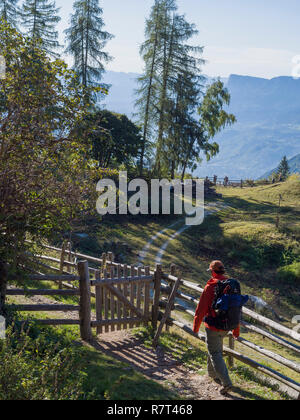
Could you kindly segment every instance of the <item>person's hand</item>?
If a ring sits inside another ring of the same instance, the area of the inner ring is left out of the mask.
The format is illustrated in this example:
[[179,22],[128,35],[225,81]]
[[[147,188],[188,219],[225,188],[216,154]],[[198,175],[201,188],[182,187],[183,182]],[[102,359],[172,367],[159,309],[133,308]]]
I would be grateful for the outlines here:
[[232,334],[235,339],[238,339],[240,335],[239,331],[234,331],[233,334]]

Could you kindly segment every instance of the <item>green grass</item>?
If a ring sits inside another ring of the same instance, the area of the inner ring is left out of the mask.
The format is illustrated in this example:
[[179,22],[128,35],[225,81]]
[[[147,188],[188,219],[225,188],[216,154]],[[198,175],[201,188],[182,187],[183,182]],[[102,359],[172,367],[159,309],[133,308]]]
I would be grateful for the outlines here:
[[[207,372],[206,368],[207,354],[206,347],[204,343],[176,328],[172,327],[169,332],[163,332],[160,338],[160,344],[164,349],[166,353],[177,359],[182,361],[186,367],[200,375],[205,375]],[[235,397],[252,400],[277,400],[290,399],[285,393],[279,392],[278,387],[258,377],[255,372],[249,369],[239,362],[235,362],[235,366],[229,371],[235,388],[233,393]],[[151,347],[152,340],[151,329],[140,329],[135,332],[138,336],[143,337],[145,346]]]
[[[105,400],[169,400],[181,398],[176,393],[164,386],[147,378],[134,370],[130,366],[104,354],[87,345],[83,345],[80,341],[77,328],[73,327],[36,327],[33,320],[29,322],[30,330],[26,337],[27,346],[24,347],[18,333],[10,334],[5,342],[0,343],[1,372],[0,377],[0,400],[14,399],[60,399]],[[57,389],[57,381],[59,381],[59,389]]]
[[[245,188],[219,188],[224,197],[219,202],[227,206],[220,211],[206,219],[203,224],[186,231],[169,244],[163,259],[163,267],[167,272],[171,263],[175,263],[184,279],[193,281],[204,286],[208,278],[206,270],[211,259],[222,259],[227,267],[229,275],[240,280],[243,292],[261,297],[270,304],[283,319],[282,323],[291,329],[294,325],[290,322],[293,316],[300,313],[299,272],[300,250],[300,179],[293,175],[286,183]],[[137,263],[138,254],[150,237],[176,221],[179,223],[176,227],[168,229],[164,234],[153,242],[150,252],[145,262],[153,267],[153,260],[158,250],[170,234],[180,226],[180,218],[133,216],[98,219],[92,219],[77,225],[77,232],[89,233],[89,240],[75,239],[75,246],[80,251],[98,257],[105,251],[114,251],[118,262]],[[175,344],[182,349],[179,355],[189,367],[190,363],[200,373],[205,371],[205,347],[189,337],[184,337],[185,345],[176,342],[180,338],[163,334],[162,342],[166,349],[175,349]],[[264,398],[277,399],[281,397],[277,392],[260,383],[253,371],[238,363],[236,368],[232,373],[234,381],[249,393],[248,398]],[[135,380],[130,379],[125,372],[125,379],[121,373],[107,386],[101,385],[98,391],[105,389],[103,398],[117,395],[121,398],[127,390],[131,388]],[[242,336],[247,339],[292,360],[297,360],[298,355],[256,335],[243,331]],[[238,343],[237,349],[258,361],[271,367],[299,382],[299,375],[271,360],[263,357]],[[77,298],[61,298],[61,302],[75,302]],[[181,316],[191,323],[191,317],[182,314]],[[280,209],[278,205],[280,194],[282,198]],[[280,223],[277,228],[277,217]],[[123,246],[124,241],[128,246]]]

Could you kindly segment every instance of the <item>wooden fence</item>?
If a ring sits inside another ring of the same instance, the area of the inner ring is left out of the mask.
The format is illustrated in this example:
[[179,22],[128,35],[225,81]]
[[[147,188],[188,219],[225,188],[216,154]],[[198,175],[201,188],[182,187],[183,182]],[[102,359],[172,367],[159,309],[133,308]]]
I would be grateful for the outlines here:
[[[157,265],[155,271],[147,267],[138,267],[114,262],[112,253],[102,254],[101,258],[92,257],[84,254],[72,252],[69,244],[65,244],[62,249],[45,245],[46,249],[60,253],[58,258],[42,255],[37,256],[41,267],[58,272],[58,274],[37,274],[30,276],[31,280],[56,282],[59,289],[30,289],[25,291],[21,289],[9,289],[6,294],[12,296],[22,295],[79,296],[79,305],[64,305],[60,304],[40,305],[17,305],[16,309],[20,311],[73,311],[78,313],[78,318],[66,319],[42,319],[35,322],[50,325],[79,325],[82,339],[89,341],[92,337],[92,328],[96,328],[97,334],[110,331],[130,328],[151,322],[156,332],[152,345],[156,346],[163,327],[172,325],[177,327],[201,341],[205,341],[205,336],[201,333],[195,334],[190,326],[172,317],[172,311],[178,311],[193,316],[203,289],[198,285],[175,276],[175,267],[171,265],[171,274],[167,274],[162,271],[161,265]],[[300,352],[300,346],[291,341],[300,342],[300,333],[287,327],[244,307],[243,315],[242,327],[291,351],[298,356]],[[235,359],[284,384],[298,392],[300,399],[300,384],[279,372],[248,357],[235,349],[235,340],[229,334],[229,346],[224,348],[224,352],[228,357],[229,365],[233,366]],[[237,341],[244,346],[300,374],[300,364],[243,338],[239,337]],[[93,320],[92,313],[92,298],[95,298],[96,313]],[[44,262],[55,262],[59,267],[50,266]],[[282,335],[286,338],[276,335],[274,331]],[[89,266],[90,262],[94,267]]]
[[[206,176],[205,181],[208,181],[217,186],[228,187],[241,187],[239,188],[248,187],[253,187],[257,185],[257,181],[253,180],[234,179],[230,179],[227,177],[222,178],[216,177],[210,177]],[[266,184],[271,184],[272,182],[273,181],[264,180],[263,183]]]

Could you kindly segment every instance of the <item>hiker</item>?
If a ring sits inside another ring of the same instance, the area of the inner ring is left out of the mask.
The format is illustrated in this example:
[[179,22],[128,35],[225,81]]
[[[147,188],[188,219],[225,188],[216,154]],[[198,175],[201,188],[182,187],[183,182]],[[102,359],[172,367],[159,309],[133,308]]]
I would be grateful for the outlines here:
[[[224,387],[220,391],[221,395],[225,395],[232,389],[232,384],[223,356],[223,339],[228,335],[229,331],[233,331],[233,336],[238,339],[240,332],[240,327],[239,325],[241,309],[248,299],[248,296],[241,296],[240,291],[240,286],[238,282],[225,276],[225,269],[222,261],[213,261],[210,265],[207,271],[211,271],[212,277],[208,282],[201,297],[196,310],[193,327],[194,333],[198,333],[203,319],[204,319],[206,331],[206,341],[208,353],[208,363],[207,361],[208,375]],[[223,318],[229,315],[228,307],[233,308],[233,315],[231,311],[229,318]],[[231,305],[228,305],[228,297],[232,296]],[[227,308],[218,306],[226,304],[227,298]],[[217,310],[217,308],[221,308],[223,312]],[[219,298],[222,294],[222,299]],[[232,303],[233,301],[238,303]]]

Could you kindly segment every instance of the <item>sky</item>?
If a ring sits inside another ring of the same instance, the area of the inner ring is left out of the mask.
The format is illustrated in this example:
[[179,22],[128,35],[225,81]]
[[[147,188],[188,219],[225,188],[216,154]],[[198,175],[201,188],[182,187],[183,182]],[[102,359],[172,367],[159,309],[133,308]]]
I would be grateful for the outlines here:
[[[267,78],[271,78],[279,76],[291,76],[295,65],[292,61],[297,55],[300,63],[300,31],[299,27],[300,9],[300,0],[178,0],[178,13],[186,15],[188,22],[195,23],[199,31],[199,35],[193,38],[192,44],[205,47],[203,57],[207,60],[202,72],[211,77],[227,77],[231,74],[236,74]],[[144,39],[144,31],[145,21],[155,0],[100,0],[100,5],[103,9],[103,15],[106,30],[115,36],[106,46],[106,51],[115,58],[105,69],[120,72],[127,72],[140,73],[144,67],[139,55],[139,47]],[[56,0],[57,7],[61,7],[60,15],[62,19],[59,24],[60,42],[64,44],[63,30],[69,25],[69,20],[72,9],[73,0]]]

